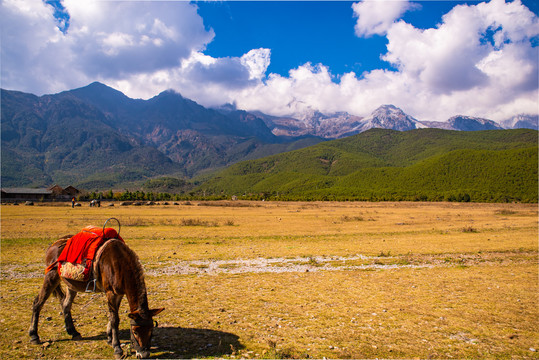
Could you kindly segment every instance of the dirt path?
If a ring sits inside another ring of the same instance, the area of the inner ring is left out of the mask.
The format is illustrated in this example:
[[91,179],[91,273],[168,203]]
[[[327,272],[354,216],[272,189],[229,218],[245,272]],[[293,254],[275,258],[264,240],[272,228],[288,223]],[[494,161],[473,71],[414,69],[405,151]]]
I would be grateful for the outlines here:
[[389,256],[391,255],[371,256],[359,255],[348,257],[331,256],[327,257],[321,256],[286,258],[268,258],[221,260],[185,261],[161,263],[159,267],[150,266],[146,273],[153,276],[193,274],[209,274],[268,273],[303,272],[350,270],[383,270],[403,268],[423,268],[457,266],[492,265],[538,261],[536,252],[521,251],[523,252],[496,252],[469,254],[410,255]]
[[[517,251],[515,252],[493,252],[466,254],[406,255],[391,256],[390,254],[382,254],[378,256],[369,256],[359,255],[347,257],[333,256],[322,256],[283,258],[263,258],[223,260],[170,261],[150,262],[144,263],[146,274],[152,276],[183,275],[191,274],[202,275],[252,273],[314,272],[319,271],[364,270],[384,270],[404,268],[423,268],[461,266],[484,266],[520,263],[537,262],[538,254],[533,251]],[[0,279],[5,280],[27,278],[38,278],[43,276],[43,264],[36,263],[27,265],[3,264],[0,270]]]
[[[323,257],[318,256],[314,257],[276,258],[265,259],[267,258],[229,260],[180,262],[165,264],[161,267],[146,271],[150,275],[159,276],[177,274],[214,274],[225,273],[229,274],[248,273],[272,273],[295,272],[324,271],[333,270],[386,269],[402,267],[428,267],[428,264],[419,265],[405,264],[385,264],[379,261],[372,262],[376,258],[363,256],[345,257]],[[386,258],[386,260],[394,258]]]

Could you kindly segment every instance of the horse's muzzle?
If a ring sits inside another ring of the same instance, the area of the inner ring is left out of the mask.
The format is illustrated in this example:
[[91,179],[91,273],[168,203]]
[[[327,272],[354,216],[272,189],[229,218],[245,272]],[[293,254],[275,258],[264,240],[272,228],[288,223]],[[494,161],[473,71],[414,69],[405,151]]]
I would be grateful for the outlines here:
[[148,359],[150,356],[150,351],[144,350],[140,352],[138,351],[136,351],[136,358],[139,359]]

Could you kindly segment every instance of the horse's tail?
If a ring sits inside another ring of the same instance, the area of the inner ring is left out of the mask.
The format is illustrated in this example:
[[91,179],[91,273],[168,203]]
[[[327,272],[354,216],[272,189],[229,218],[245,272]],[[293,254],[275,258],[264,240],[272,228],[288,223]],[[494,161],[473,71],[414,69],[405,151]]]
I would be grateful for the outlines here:
[[61,285],[62,284],[58,284],[58,286],[54,289],[53,293],[58,299],[62,301],[65,299],[66,295]]
[[66,245],[68,240],[73,236],[71,235],[66,235],[53,243],[47,248],[45,258],[45,263],[49,265],[45,268],[45,274],[46,274],[53,269],[57,271],[58,267],[58,259],[61,253],[64,249]]
[[[66,235],[50,245],[46,252],[45,261],[46,264],[49,264],[45,270],[45,274],[51,271],[58,272],[58,259],[59,255],[62,251],[66,245],[67,241],[73,235]],[[66,296],[65,292],[60,284],[53,290],[53,295],[59,299],[59,300],[63,300]]]

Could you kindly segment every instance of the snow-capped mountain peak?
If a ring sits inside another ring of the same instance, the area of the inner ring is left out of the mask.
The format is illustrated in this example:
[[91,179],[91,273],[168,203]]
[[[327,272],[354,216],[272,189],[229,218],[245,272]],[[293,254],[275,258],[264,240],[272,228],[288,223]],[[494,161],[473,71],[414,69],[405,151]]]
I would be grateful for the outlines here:
[[502,121],[501,124],[504,128],[508,129],[517,128],[527,128],[531,129],[538,130],[539,126],[539,115],[519,114],[509,119]]
[[502,129],[502,127],[496,123],[494,121],[482,118],[466,116],[461,115],[457,115],[452,117],[447,121],[453,129],[457,130],[466,131],[491,130]]
[[[374,110],[369,116],[363,118],[344,112],[325,114],[301,102],[296,101],[290,104],[297,111],[292,115],[285,117],[274,117],[261,114],[266,124],[276,136],[290,136],[294,137],[310,135],[326,138],[339,138],[363,132],[372,128],[380,128],[405,131],[423,128],[439,128],[449,130],[467,131],[490,130],[503,129],[500,125],[494,121],[483,118],[460,115],[454,116],[444,122],[428,121],[419,121],[394,105],[383,105]],[[538,115],[520,115],[508,120],[503,124],[505,128],[528,128],[537,129]]]
[[424,126],[419,121],[407,114],[401,109],[393,105],[382,105],[370,114],[371,115],[363,119],[363,124],[362,131],[372,128],[381,128],[392,129],[402,131],[416,129]]

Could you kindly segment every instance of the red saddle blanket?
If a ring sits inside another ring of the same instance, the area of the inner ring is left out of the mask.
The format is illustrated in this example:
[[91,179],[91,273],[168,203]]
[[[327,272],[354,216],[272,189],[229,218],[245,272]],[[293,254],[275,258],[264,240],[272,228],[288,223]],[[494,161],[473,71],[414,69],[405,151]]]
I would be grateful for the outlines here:
[[58,263],[58,272],[63,276],[74,280],[85,281],[89,279],[90,272],[98,249],[103,243],[110,239],[115,238],[124,241],[119,235],[115,229],[111,228],[101,228],[93,226],[87,226],[80,232],[68,240],[63,250],[56,261],[45,270],[45,274],[52,269]]

